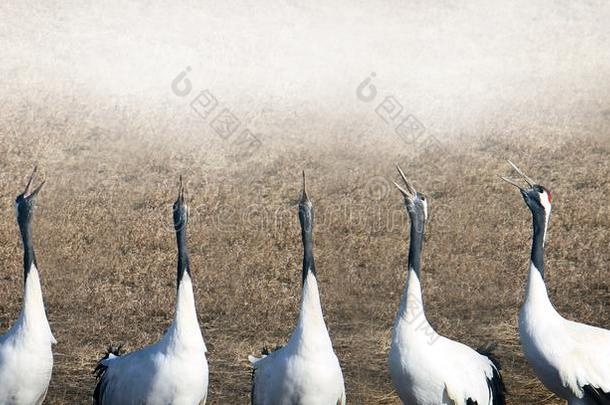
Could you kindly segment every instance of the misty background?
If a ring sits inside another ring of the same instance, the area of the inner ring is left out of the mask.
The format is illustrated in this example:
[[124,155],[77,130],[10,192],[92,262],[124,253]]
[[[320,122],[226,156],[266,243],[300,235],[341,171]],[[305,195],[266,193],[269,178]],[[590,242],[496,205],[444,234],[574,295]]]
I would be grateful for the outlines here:
[[[288,137],[303,138],[318,136],[328,140],[342,131],[347,137],[389,136],[392,129],[376,116],[375,107],[390,94],[432,134],[442,138],[476,133],[484,129],[508,136],[540,129],[557,133],[606,134],[610,125],[610,4],[606,1],[492,1],[474,0],[457,3],[446,1],[369,1],[290,1],[276,2],[236,1],[148,2],[91,1],[3,2],[0,6],[0,74],[3,105],[22,105],[22,113],[36,105],[43,111],[63,105],[63,119],[70,120],[71,112],[85,110],[143,111],[168,125],[156,131],[196,131],[214,136],[189,108],[189,103],[202,89],[207,89],[246,126],[269,144]],[[193,91],[186,97],[177,97],[171,90],[171,81],[189,66]],[[372,72],[378,96],[371,104],[356,98],[356,89]]]

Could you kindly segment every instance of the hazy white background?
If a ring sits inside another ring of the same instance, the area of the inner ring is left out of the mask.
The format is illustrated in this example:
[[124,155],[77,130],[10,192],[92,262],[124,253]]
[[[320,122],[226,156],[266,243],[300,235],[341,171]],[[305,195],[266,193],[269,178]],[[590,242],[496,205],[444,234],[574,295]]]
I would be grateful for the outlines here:
[[538,126],[565,131],[597,132],[608,129],[610,118],[610,2],[606,1],[339,1],[239,1],[158,2],[154,1],[51,1],[44,2],[24,1],[5,1],[0,4],[0,74],[4,103],[24,99],[33,102],[84,98],[89,103],[114,103],[163,110],[169,106],[187,103],[170,92],[170,81],[188,65],[193,69],[189,76],[196,90],[207,88],[245,120],[259,116],[256,126],[285,115],[307,112],[318,116],[343,116],[362,115],[375,122],[374,107],[357,100],[354,89],[372,71],[381,97],[391,93],[432,132],[440,135],[473,131],[479,126],[523,128]]

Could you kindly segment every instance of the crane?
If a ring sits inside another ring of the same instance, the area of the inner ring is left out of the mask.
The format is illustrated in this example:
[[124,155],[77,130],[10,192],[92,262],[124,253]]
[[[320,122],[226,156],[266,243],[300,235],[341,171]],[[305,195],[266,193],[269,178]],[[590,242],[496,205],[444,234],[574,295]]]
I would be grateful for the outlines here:
[[397,167],[405,187],[394,183],[403,196],[406,209],[411,222],[407,280],[393,328],[389,362],[390,372],[394,386],[404,404],[413,405],[501,405],[505,404],[505,390],[500,370],[500,364],[492,355],[493,347],[489,345],[476,351],[463,344],[438,335],[428,322],[424,309],[420,279],[421,261],[425,224],[428,218],[428,201],[425,195],[417,191],[407,179],[401,168]]
[[185,192],[181,176],[178,196],[173,206],[173,219],[177,243],[177,295],[173,322],[164,335],[157,343],[125,355],[120,355],[119,350],[111,348],[99,362],[95,370],[97,382],[93,395],[94,405],[126,404],[164,405],[169,404],[179,405],[205,404],[208,390],[208,366],[206,356],[207,351],[199,325],[195,306],[189,256],[187,249],[186,232],[188,220],[188,209],[185,199]]
[[40,279],[32,235],[32,229],[33,215],[37,196],[45,183],[43,180],[38,187],[32,189],[32,183],[38,168],[34,168],[23,192],[17,196],[15,203],[17,221],[19,226],[23,246],[24,284],[24,293],[22,309],[18,319],[6,333],[0,337],[0,403],[25,405],[42,403],[46,395],[51,378],[53,363],[52,345],[57,343],[51,331],[47,318],[42,293]]
[[305,176],[303,172],[303,185],[301,198],[299,204],[299,215],[303,248],[302,293],[298,323],[288,343],[283,347],[271,352],[264,351],[261,358],[249,356],[253,369],[251,400],[252,405],[345,405],[345,392],[342,371],[337,357],[334,352],[329,334],[324,321],[320,300],[313,251],[313,233],[314,215],[313,204],[308,197],[305,187]]
[[526,183],[528,187],[523,187],[516,181],[506,177],[501,178],[519,189],[524,201],[531,211],[533,232],[528,278],[524,302],[519,313],[519,332],[524,354],[539,380],[551,391],[571,405],[610,405],[610,331],[600,328],[568,320],[559,314],[550,301],[544,279],[544,246],[551,214],[552,202],[552,192],[526,175],[512,162],[507,161]]

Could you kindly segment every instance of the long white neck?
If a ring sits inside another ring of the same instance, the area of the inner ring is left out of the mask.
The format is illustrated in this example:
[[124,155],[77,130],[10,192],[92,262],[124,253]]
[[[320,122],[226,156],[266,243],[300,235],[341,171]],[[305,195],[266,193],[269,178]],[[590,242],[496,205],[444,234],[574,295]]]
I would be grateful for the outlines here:
[[429,324],[425,314],[423,303],[422,292],[419,277],[413,268],[409,268],[406,285],[402,295],[400,305],[395,322],[396,326],[404,327],[412,329],[421,329],[424,327],[429,327]]
[[549,298],[545,283],[541,273],[531,261],[530,263],[528,278],[525,295],[524,307],[528,307],[530,311],[533,310],[549,314],[556,313],[556,311]]
[[302,350],[308,352],[317,352],[323,350],[332,350],[332,344],[324,320],[321,306],[317,281],[315,276],[311,271],[307,275],[303,284],[299,318],[296,328],[288,344],[289,345],[296,345],[297,350]]
[[22,310],[17,324],[26,331],[29,338],[50,342],[55,345],[56,341],[51,331],[46,315],[42,294],[39,273],[33,262],[25,280],[23,304]]
[[184,272],[178,288],[175,309],[175,313],[173,322],[166,334],[166,338],[174,345],[181,348],[186,347],[197,349],[203,345],[203,350],[207,352],[199,324],[197,316],[191,277],[188,272]]

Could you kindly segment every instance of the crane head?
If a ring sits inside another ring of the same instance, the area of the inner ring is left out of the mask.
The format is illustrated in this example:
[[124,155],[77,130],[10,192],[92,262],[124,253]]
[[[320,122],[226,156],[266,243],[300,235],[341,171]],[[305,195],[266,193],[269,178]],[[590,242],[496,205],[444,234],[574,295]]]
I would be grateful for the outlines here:
[[428,215],[427,206],[428,205],[426,197],[423,193],[416,191],[411,182],[409,182],[401,168],[397,164],[397,169],[401,177],[404,184],[404,188],[395,182],[394,183],[395,185],[404,197],[405,205],[409,214],[412,218],[415,217],[423,220],[423,221],[427,220]]
[[179,189],[177,198],[173,205],[173,217],[174,227],[177,232],[187,227],[186,226],[188,221],[188,207],[186,203],[185,196],[185,188],[183,184],[182,176],[180,176],[179,183]]
[[32,183],[37,170],[36,166],[30,176],[23,192],[17,196],[15,201],[17,221],[18,221],[20,225],[25,224],[31,219],[32,214],[35,204],[36,195],[40,192],[46,181],[44,180],[36,187],[32,189]]
[[508,162],[511,166],[527,184],[527,187],[523,187],[515,180],[505,177],[500,177],[505,181],[518,188],[520,191],[525,202],[533,213],[542,213],[546,215],[550,214],[552,199],[552,195],[550,191],[543,186],[539,184],[526,175],[513,163],[509,160]]

